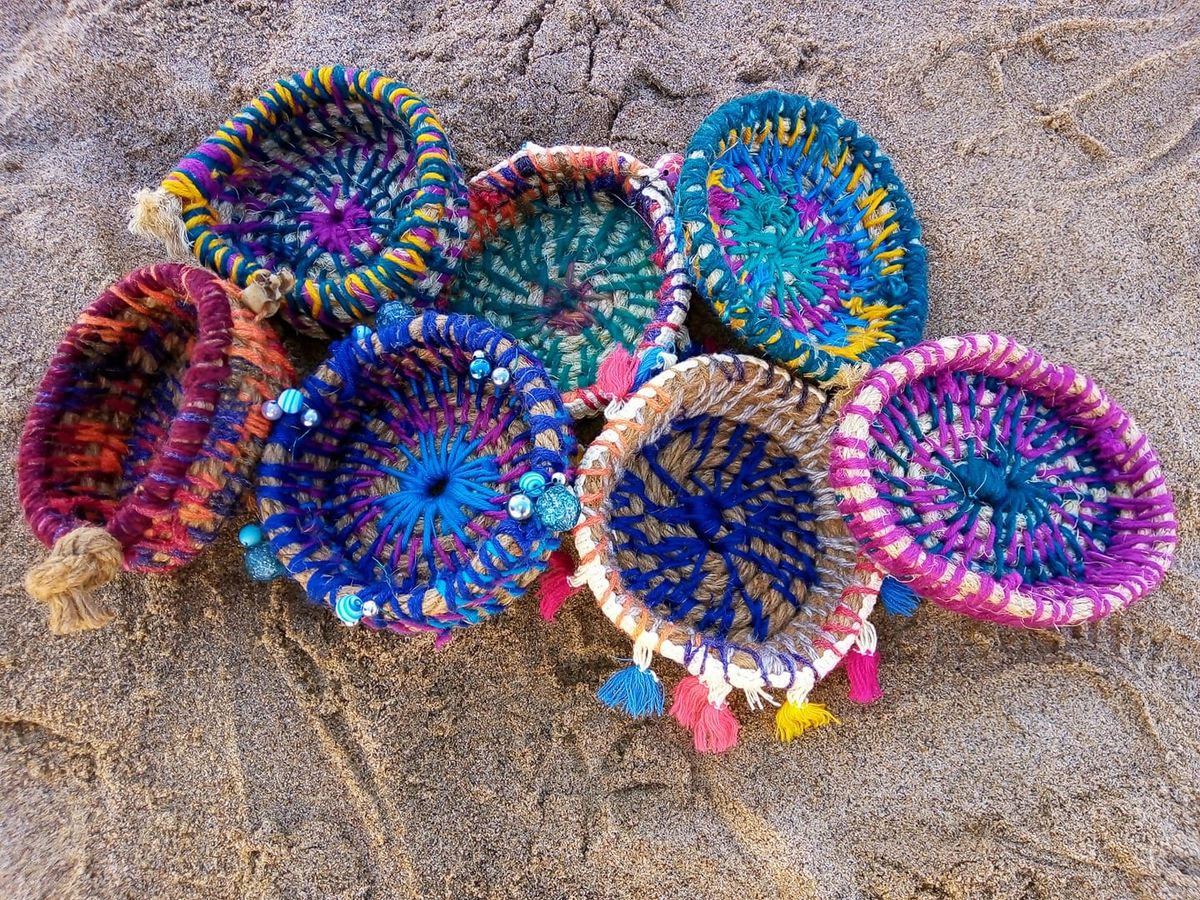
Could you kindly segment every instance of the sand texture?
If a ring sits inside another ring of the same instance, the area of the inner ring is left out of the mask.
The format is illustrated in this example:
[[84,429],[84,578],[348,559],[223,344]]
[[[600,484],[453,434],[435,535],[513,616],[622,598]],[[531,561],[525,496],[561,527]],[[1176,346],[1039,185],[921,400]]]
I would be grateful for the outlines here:
[[[528,0],[389,2],[374,0],[110,0],[5,0],[0,11],[0,589],[0,897],[996,897],[1200,897],[1200,430],[1200,227],[1200,4],[1161,2],[879,2]],[[82,305],[125,271],[160,257],[124,229],[132,189],[156,183],[177,158],[278,76],[333,61],[375,68],[408,81],[438,109],[469,173],[500,159],[526,142],[611,143],[649,160],[682,144],[719,100],[773,86],[831,100],[879,140],[905,179],[928,237],[932,336],[978,330],[1004,331],[1096,376],[1154,438],[1176,495],[1183,536],[1176,567],[1149,602],[1105,624],[1046,634],[1003,630],[926,606],[911,620],[880,617],[885,699],[869,710],[848,703],[841,674],[815,692],[843,721],[785,748],[773,740],[771,716],[744,713],[741,746],[723,758],[697,757],[685,732],[666,722],[632,723],[599,706],[592,694],[630,647],[589,603],[571,605],[549,626],[529,603],[433,652],[432,644],[342,628],[285,582],[264,589],[244,577],[234,526],[178,579],[122,577],[110,591],[121,613],[112,628],[75,638],[54,638],[20,585],[25,569],[44,554],[20,518],[12,475],[18,432],[46,360]]]

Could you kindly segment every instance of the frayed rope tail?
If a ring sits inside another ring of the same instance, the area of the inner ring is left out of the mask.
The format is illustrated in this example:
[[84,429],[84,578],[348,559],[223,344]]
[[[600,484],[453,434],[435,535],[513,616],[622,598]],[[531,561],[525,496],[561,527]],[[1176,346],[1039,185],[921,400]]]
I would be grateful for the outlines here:
[[652,716],[662,716],[664,711],[664,696],[661,682],[652,670],[640,666],[635,663],[614,673],[597,692],[598,699],[611,709],[623,709],[630,717],[638,718]]
[[182,219],[182,200],[162,187],[155,189],[140,189],[133,196],[134,204],[130,212],[129,231],[137,236],[162,242],[171,258],[185,260],[191,257],[190,243],[187,238],[186,228]]
[[25,588],[32,597],[46,604],[50,610],[49,628],[53,633],[61,635],[104,627],[112,621],[115,613],[103,602],[90,593],[110,581],[121,569],[123,562],[123,548],[116,538],[102,528],[89,526],[73,530],[57,540],[48,557],[30,569],[26,576]]

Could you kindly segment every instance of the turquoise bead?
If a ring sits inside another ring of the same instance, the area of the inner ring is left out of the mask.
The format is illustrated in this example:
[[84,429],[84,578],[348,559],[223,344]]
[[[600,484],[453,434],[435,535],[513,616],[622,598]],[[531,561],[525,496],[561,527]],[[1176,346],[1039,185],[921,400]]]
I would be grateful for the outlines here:
[[283,391],[279,396],[276,402],[282,411],[286,414],[294,414],[300,412],[304,404],[303,396],[300,391],[294,388],[290,388]]
[[577,524],[581,509],[579,501],[573,492],[566,485],[555,483],[549,486],[537,502],[536,509],[539,522],[551,532],[563,532],[572,528]]
[[245,555],[245,566],[247,573],[253,580],[261,582],[268,582],[287,575],[287,571],[277,558],[269,543],[263,542],[249,547]]
[[477,381],[481,381],[488,376],[491,371],[491,364],[485,358],[475,358],[470,361],[469,370],[471,378]]
[[367,325],[359,324],[354,326],[351,332],[351,336],[354,341],[360,343],[365,342],[372,335],[372,331]]
[[546,489],[547,482],[545,477],[538,472],[530,471],[521,476],[518,483],[521,492],[535,499],[541,496]]
[[255,523],[244,525],[240,530],[238,536],[239,541],[244,547],[248,548],[256,546],[262,543],[263,539],[263,533],[261,527]]
[[335,605],[335,612],[339,619],[347,626],[353,626],[359,623],[363,615],[363,602],[357,594],[348,594],[338,598]]

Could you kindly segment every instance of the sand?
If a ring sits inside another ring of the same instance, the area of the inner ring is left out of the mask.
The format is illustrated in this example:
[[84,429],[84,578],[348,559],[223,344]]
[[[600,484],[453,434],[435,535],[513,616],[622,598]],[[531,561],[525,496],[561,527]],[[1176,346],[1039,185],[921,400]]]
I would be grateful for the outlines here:
[[[0,506],[0,897],[1147,897],[1200,895],[1200,563],[1198,308],[1200,161],[1200,8],[1167,2],[972,4],[960,2],[766,3],[509,0],[428,3],[127,0],[98,4],[7,0],[0,14]],[[1004,630],[924,607],[914,619],[880,619],[886,698],[868,710],[849,704],[839,675],[816,692],[843,721],[786,748],[773,741],[770,716],[745,714],[742,745],[724,758],[698,758],[684,732],[662,721],[635,725],[604,710],[592,695],[628,646],[590,604],[574,604],[548,627],[529,603],[433,652],[431,645],[342,628],[284,583],[265,589],[246,581],[231,527],[203,559],[175,579],[123,577],[112,591],[121,619],[107,631],[55,639],[19,582],[41,551],[18,515],[11,463],[22,418],[49,354],[83,303],[126,270],[157,255],[124,231],[131,190],[157,181],[185,151],[277,76],[331,61],[376,68],[411,82],[439,111],[472,173],[528,141],[613,143],[648,160],[683,143],[705,114],[726,97],[773,86],[820,95],[860,122],[893,156],[924,224],[930,257],[931,336],[983,329],[1009,333],[1097,376],[1153,436],[1175,491],[1183,526],[1179,561],[1160,591],[1139,608],[1101,625],[1048,634]]]

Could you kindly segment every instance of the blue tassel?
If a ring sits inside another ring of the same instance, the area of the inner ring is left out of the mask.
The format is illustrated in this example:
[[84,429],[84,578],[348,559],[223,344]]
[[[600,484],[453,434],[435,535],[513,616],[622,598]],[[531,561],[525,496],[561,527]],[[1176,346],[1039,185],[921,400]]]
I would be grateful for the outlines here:
[[915,613],[919,605],[920,600],[909,586],[891,577],[885,577],[881,585],[880,596],[884,607],[889,614],[910,617]]
[[635,664],[631,665],[614,673],[597,692],[598,699],[611,709],[622,709],[632,717],[662,716],[664,711],[664,695],[661,683],[652,670],[642,668]]

